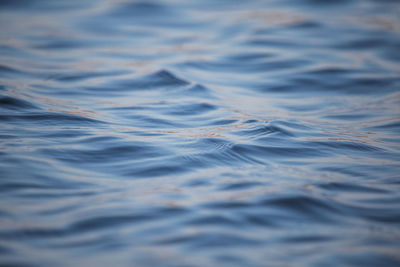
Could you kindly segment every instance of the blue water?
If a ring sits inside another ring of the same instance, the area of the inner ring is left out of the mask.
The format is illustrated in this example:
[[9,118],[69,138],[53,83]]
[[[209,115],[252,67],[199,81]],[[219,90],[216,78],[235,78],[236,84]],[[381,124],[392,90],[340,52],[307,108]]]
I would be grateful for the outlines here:
[[0,265],[5,266],[400,266],[400,2],[385,0],[303,0],[237,1],[219,0],[189,1],[12,1],[2,0],[0,7]]

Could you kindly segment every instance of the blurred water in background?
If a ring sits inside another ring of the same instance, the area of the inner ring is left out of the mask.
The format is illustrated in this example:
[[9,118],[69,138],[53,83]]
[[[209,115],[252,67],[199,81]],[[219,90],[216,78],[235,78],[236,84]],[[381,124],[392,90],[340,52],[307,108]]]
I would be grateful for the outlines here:
[[1,0],[0,9],[0,264],[10,266],[387,266],[400,265],[400,146],[400,1],[376,0],[233,1],[224,0],[184,1],[13,1]]

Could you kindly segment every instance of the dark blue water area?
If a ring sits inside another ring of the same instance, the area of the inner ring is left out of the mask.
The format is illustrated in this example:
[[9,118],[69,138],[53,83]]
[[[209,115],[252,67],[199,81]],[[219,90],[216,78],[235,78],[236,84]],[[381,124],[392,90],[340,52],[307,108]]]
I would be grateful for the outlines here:
[[284,0],[124,1],[49,1],[1,1],[0,8],[0,265],[5,266],[400,266],[400,1],[356,0],[327,1],[317,0]]

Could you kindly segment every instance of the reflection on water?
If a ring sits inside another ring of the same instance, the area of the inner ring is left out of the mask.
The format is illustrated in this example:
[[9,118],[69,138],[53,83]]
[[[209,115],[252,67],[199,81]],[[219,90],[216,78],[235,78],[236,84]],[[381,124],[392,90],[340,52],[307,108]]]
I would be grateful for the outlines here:
[[343,266],[395,266],[400,264],[399,249],[400,230],[399,149],[400,103],[399,86],[400,6],[397,1],[353,0],[330,1],[314,0],[278,1],[210,1],[58,1],[36,0],[0,2],[0,185],[0,263],[9,266],[111,266]]

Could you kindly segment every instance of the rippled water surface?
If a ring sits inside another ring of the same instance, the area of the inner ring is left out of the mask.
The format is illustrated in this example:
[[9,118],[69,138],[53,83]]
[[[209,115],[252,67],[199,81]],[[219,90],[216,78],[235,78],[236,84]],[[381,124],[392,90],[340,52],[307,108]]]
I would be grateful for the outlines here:
[[180,1],[4,1],[0,4],[0,264],[11,266],[397,266],[400,260],[400,2],[377,0],[230,1],[226,0]]

